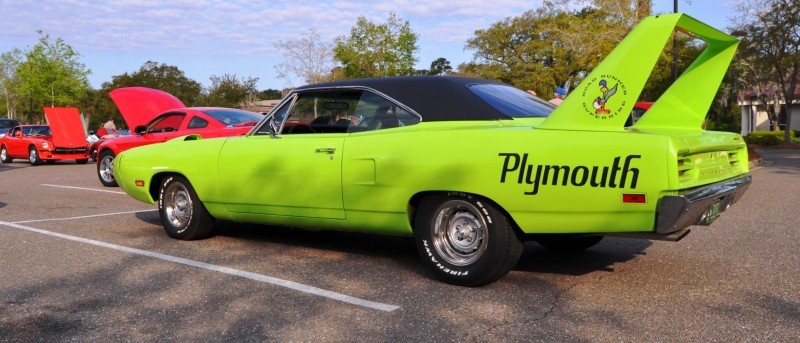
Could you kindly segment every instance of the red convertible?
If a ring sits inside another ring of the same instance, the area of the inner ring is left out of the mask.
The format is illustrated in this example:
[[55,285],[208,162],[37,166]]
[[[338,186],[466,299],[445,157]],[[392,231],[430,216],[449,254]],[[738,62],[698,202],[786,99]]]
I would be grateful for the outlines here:
[[88,144],[85,139],[85,131],[77,108],[66,108],[46,107],[44,111],[49,125],[19,125],[12,128],[0,139],[0,162],[9,163],[16,159],[28,159],[31,165],[37,166],[43,162],[52,163],[58,160],[74,160],[79,164],[86,164],[89,158]]
[[166,141],[174,138],[191,134],[197,134],[205,138],[245,135],[263,116],[256,113],[238,109],[213,107],[195,107],[187,108],[179,99],[164,91],[143,87],[127,87],[113,90],[109,94],[115,103],[129,128],[134,128],[134,134],[104,140],[97,148],[97,174],[103,186],[112,187],[117,186],[113,171],[113,161],[118,154],[127,149]]

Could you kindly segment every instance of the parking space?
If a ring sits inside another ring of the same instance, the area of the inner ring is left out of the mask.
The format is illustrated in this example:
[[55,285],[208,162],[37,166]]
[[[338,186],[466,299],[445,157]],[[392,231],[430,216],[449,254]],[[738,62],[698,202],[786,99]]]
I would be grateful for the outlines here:
[[222,223],[213,238],[189,242],[173,240],[164,233],[155,207],[134,201],[117,189],[100,186],[92,164],[63,163],[33,167],[17,162],[0,166],[0,341],[186,340],[353,341],[667,341],[793,341],[800,321],[800,261],[796,257],[800,233],[796,230],[796,207],[800,156],[789,153],[775,156],[777,163],[754,170],[754,184],[740,203],[711,226],[694,230],[686,239],[677,243],[608,238],[588,251],[572,255],[550,253],[533,243],[527,243],[522,260],[506,278],[482,288],[465,288],[439,283],[422,267],[412,239]]

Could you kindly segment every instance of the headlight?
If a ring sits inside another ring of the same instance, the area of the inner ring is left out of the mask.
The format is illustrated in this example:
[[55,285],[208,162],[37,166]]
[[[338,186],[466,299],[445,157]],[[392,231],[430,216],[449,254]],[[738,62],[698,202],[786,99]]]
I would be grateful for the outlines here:
[[43,142],[41,145],[43,150],[49,150],[49,143],[47,142]]

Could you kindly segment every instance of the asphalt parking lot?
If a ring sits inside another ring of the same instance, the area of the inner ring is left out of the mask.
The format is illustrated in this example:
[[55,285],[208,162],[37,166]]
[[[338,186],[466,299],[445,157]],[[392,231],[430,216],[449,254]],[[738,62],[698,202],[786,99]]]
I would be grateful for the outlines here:
[[587,251],[575,254],[552,254],[532,242],[527,243],[521,260],[511,273],[494,284],[478,288],[455,287],[434,280],[420,262],[412,239],[320,231],[308,231],[229,223],[220,224],[213,238],[189,242],[172,240],[162,231],[156,207],[134,201],[117,188],[104,188],[97,179],[94,166],[68,162],[32,167],[22,160],[0,165],[0,342],[61,341],[263,341],[390,342],[400,341],[653,342],[798,342],[800,330],[800,150],[763,150],[764,165],[753,169],[753,183],[743,199],[709,227],[699,227],[678,243],[616,238],[608,238]]

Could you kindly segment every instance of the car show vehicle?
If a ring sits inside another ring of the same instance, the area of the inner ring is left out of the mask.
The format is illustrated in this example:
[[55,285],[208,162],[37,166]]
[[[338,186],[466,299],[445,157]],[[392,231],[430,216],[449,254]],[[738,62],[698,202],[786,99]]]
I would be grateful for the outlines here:
[[90,158],[95,161],[99,160],[98,159],[98,149],[100,145],[108,139],[112,138],[116,138],[122,136],[127,136],[131,135],[130,130],[118,130],[114,129],[104,135],[99,135],[95,134],[93,140],[88,140],[90,144]]
[[187,107],[179,100],[170,94],[159,90],[143,87],[126,87],[113,90],[109,95],[115,103],[129,128],[134,128],[135,134],[106,139],[96,145],[93,158],[97,161],[97,175],[103,185],[109,187],[117,186],[113,172],[113,160],[120,152],[135,147],[164,142],[173,138],[190,134],[198,134],[206,138],[245,135],[264,116],[260,114],[239,109],[212,107]]
[[[167,235],[186,241],[210,236],[217,220],[317,229],[342,230],[414,237],[424,264],[444,283],[477,287],[497,280],[508,273],[519,260],[526,240],[536,241],[546,248],[565,252],[588,249],[609,235],[676,241],[686,236],[693,225],[709,225],[743,195],[751,181],[746,147],[739,133],[704,131],[701,125],[739,41],[682,13],[647,17],[577,87],[558,107],[504,83],[471,78],[418,76],[347,80],[306,86],[295,89],[246,136],[207,140],[193,133],[162,144],[125,151],[114,160],[114,173],[122,189],[136,200],[157,205]],[[631,128],[624,126],[653,66],[676,28],[706,40],[707,48]]]
[[84,164],[88,162],[89,155],[88,150],[88,144],[85,139],[85,131],[77,108],[44,107],[45,116],[49,125],[18,125],[8,130],[6,135],[0,138],[0,162],[9,163],[16,159],[28,159],[31,165],[36,166],[43,162],[52,163],[58,160],[74,160],[79,164]]

